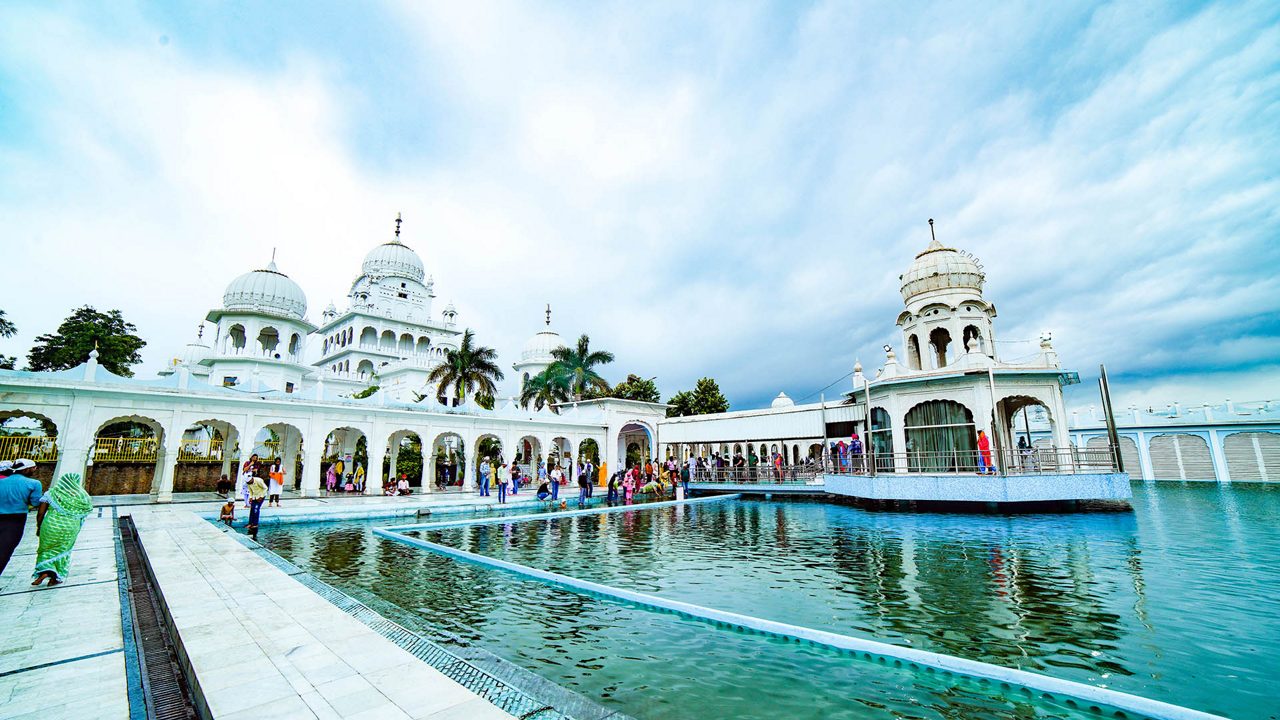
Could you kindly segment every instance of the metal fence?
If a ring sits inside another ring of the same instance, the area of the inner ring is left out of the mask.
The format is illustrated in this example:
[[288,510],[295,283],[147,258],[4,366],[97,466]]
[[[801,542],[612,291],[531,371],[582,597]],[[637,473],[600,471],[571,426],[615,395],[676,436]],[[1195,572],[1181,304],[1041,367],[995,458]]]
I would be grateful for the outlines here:
[[763,464],[747,466],[717,468],[713,467],[696,469],[690,480],[696,483],[741,484],[811,484],[817,481],[822,471],[821,466],[816,463],[777,466]]
[[841,460],[827,460],[823,471],[833,474],[867,474],[884,475],[907,474],[983,474],[1014,475],[1110,473],[1118,471],[1117,453],[1110,445],[1098,448],[1056,447],[1040,447],[987,452],[958,450],[939,452],[909,451],[901,453],[875,453],[866,455],[853,455]]
[[0,438],[0,460],[13,460],[21,458],[27,458],[39,462],[53,462],[57,460],[57,452],[56,437],[50,436],[5,436]]
[[116,462],[135,463],[155,462],[157,457],[158,441],[154,438],[97,438],[95,442],[93,457],[94,462]]

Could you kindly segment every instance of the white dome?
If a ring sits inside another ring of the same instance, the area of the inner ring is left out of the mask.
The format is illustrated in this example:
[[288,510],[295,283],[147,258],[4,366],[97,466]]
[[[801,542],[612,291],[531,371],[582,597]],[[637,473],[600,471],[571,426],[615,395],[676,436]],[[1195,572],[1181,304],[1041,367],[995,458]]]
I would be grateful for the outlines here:
[[794,406],[794,401],[787,396],[784,392],[780,392],[776,398],[772,401],[771,406],[773,408],[781,408]]
[[305,295],[299,286],[276,268],[275,262],[271,262],[266,269],[252,271],[238,277],[228,285],[224,294],[224,309],[229,310],[246,310],[263,312],[297,320],[304,320],[307,308]]
[[190,343],[186,346],[181,360],[181,364],[191,366],[198,364],[212,355],[210,347],[198,341]]
[[547,328],[532,337],[524,344],[521,353],[521,362],[544,362],[550,364],[553,360],[552,351],[561,347],[565,347],[565,343],[559,334]]
[[908,302],[915,296],[932,291],[955,288],[967,288],[980,292],[986,277],[976,259],[955,249],[945,247],[935,239],[924,251],[917,255],[911,267],[900,277],[902,295]]
[[366,256],[362,265],[362,271],[365,275],[384,277],[390,276],[406,278],[421,282],[425,275],[423,263],[414,251],[397,240],[393,240],[373,248]]

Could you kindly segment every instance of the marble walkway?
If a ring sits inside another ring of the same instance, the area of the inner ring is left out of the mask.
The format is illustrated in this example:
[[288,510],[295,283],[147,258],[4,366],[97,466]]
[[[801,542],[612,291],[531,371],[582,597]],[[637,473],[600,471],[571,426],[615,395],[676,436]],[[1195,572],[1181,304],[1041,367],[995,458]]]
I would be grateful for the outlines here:
[[[33,512],[20,547],[0,578],[0,718],[129,718],[129,685],[119,600],[123,568],[118,567],[114,534],[115,514],[131,515],[178,634],[181,659],[195,671],[197,699],[214,718],[420,718],[433,720],[507,718],[511,716],[362,624],[197,515],[217,510],[216,502],[97,508],[86,522],[76,546],[68,581],[59,587],[35,589],[29,586],[36,547]],[[279,514],[317,515],[332,511],[343,517],[358,509],[374,513],[480,509],[497,499],[449,494],[443,497],[310,499],[289,501]]]

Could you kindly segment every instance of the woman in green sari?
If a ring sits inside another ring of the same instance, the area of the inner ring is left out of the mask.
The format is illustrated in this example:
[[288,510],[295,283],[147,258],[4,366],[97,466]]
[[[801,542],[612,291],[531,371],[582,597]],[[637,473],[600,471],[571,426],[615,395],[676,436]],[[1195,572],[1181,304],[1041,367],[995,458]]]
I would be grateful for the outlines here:
[[59,584],[66,578],[72,550],[84,521],[92,510],[92,500],[82,485],[80,475],[69,472],[57,480],[41,498],[37,516],[37,533],[39,540],[33,585],[40,585],[46,578],[49,586]]

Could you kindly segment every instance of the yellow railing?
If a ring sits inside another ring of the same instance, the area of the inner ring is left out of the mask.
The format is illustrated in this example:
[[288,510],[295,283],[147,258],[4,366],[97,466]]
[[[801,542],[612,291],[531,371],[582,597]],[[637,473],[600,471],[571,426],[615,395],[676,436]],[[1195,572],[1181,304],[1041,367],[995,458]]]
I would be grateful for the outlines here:
[[210,463],[221,462],[224,456],[224,441],[218,439],[206,440],[184,441],[179,451],[178,462],[197,463],[206,462]]
[[20,458],[28,458],[38,462],[55,462],[57,457],[56,437],[48,436],[5,436],[0,438],[0,460],[14,460]]
[[96,438],[93,458],[95,462],[154,462],[157,457],[157,440],[153,438]]

